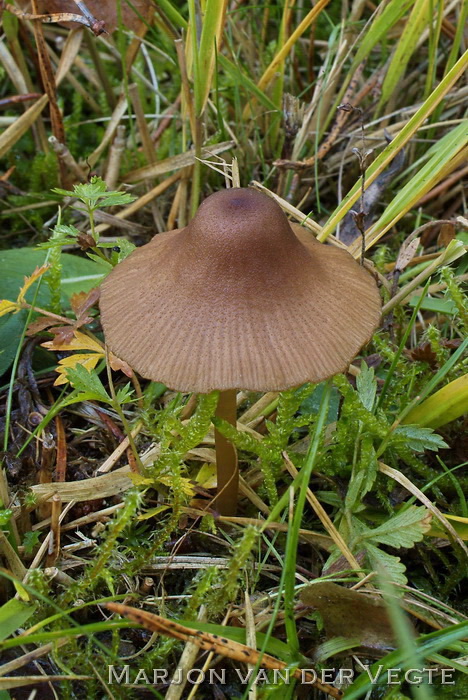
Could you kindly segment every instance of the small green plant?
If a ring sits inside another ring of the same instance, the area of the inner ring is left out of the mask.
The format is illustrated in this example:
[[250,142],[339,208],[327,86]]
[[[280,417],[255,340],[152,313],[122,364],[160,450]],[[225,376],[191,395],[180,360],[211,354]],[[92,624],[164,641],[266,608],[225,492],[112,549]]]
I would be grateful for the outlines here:
[[[99,176],[93,176],[89,183],[75,185],[72,191],[55,188],[53,192],[78,201],[74,208],[85,213],[89,217],[90,234],[84,234],[71,224],[64,224],[60,222],[55,226],[50,240],[38,247],[47,248],[55,248],[70,244],[78,243],[85,249],[89,248],[93,251],[87,253],[88,257],[111,268],[127,256],[135,247],[131,242],[123,237],[112,243],[101,242],[95,219],[96,210],[118,206],[127,205],[134,201],[135,197],[127,193],[115,191],[107,191],[106,183]],[[104,254],[103,249],[112,249],[109,256]]]

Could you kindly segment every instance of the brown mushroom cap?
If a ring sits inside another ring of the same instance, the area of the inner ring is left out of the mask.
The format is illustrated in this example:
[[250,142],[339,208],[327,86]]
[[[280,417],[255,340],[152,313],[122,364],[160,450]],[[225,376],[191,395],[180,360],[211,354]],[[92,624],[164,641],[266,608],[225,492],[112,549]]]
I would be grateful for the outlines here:
[[103,282],[100,306],[106,341],[113,352],[126,361],[144,377],[159,381],[176,390],[202,392],[235,388],[260,391],[281,390],[308,382],[318,382],[343,370],[371,337],[380,319],[380,298],[374,279],[345,251],[319,243],[300,226],[291,227],[280,207],[269,197],[252,189],[234,188],[213,194],[204,201],[193,220],[186,228],[157,235],[116,267]]

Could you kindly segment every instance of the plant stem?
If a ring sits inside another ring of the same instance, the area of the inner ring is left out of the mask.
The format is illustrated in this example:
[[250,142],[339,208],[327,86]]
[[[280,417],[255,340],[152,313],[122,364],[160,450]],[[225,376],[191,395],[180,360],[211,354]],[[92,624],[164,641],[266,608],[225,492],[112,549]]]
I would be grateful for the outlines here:
[[[231,442],[215,429],[215,442],[217,473],[217,494],[215,502],[215,507],[221,515],[229,516],[235,515],[237,504],[239,475],[236,449]],[[225,390],[220,393],[215,416],[227,421],[236,427],[236,390]]]
[[295,576],[297,561],[297,554],[299,543],[299,532],[301,525],[308,492],[308,486],[319,453],[319,449],[321,445],[323,429],[326,423],[331,390],[331,382],[329,379],[325,384],[314,430],[304,464],[301,470],[304,476],[301,482],[293,515],[288,528],[288,532],[284,568],[284,578],[282,582],[284,586],[284,607],[287,641],[291,657],[296,662],[299,658],[299,642],[294,614],[295,582]]

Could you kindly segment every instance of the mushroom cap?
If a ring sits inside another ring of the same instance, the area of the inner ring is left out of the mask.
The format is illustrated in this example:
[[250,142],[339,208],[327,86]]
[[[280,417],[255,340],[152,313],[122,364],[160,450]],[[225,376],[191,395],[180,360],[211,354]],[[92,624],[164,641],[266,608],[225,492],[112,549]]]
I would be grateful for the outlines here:
[[103,282],[100,304],[102,322],[106,341],[112,352],[127,362],[144,377],[161,382],[178,391],[207,393],[213,390],[242,389],[259,391],[282,390],[307,382],[319,382],[345,369],[351,360],[371,337],[379,322],[381,305],[375,281],[346,251],[319,243],[304,229],[290,224],[278,204],[254,189],[233,188],[212,194],[204,201],[188,227],[156,235],[151,242],[136,250],[114,269]]

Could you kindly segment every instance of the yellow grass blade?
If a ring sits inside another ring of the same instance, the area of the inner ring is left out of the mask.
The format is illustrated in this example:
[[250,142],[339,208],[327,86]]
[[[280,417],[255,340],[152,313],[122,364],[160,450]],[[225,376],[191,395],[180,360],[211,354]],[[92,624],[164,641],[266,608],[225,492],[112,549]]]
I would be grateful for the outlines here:
[[404,418],[403,423],[417,424],[423,427],[437,428],[458,418],[468,412],[468,374],[467,374],[451,382],[436,392],[416,407]]
[[[412,208],[416,205],[419,199],[463,163],[468,158],[468,132],[466,124],[462,123],[439,140],[432,156],[423,167],[418,170],[407,184],[399,191],[390,204],[386,207],[383,215],[366,231],[366,249],[370,248]],[[350,247],[350,251],[353,255],[358,256],[361,248],[361,241],[357,240]]]
[[[414,136],[419,128],[442,100],[465,71],[468,66],[468,49],[447,74],[425,102],[421,106],[413,116],[392,141],[379,155],[367,169],[366,174],[365,188],[367,188],[390,163],[396,155]],[[359,179],[340,204],[331,215],[318,237],[321,242],[325,241],[359,198],[361,193],[361,182]]]
[[331,0],[319,0],[313,8],[308,13],[281,48],[271,62],[258,82],[258,87],[263,90],[271,83],[279,66],[289,53],[295,44],[302,35],[315,20],[330,1]]
[[198,74],[199,83],[196,87],[196,111],[198,117],[204,112],[210,91],[216,62],[216,54],[221,44],[227,7],[227,0],[207,0],[204,15],[199,48],[199,56],[198,60],[199,76]]

